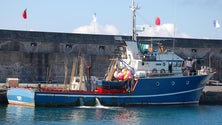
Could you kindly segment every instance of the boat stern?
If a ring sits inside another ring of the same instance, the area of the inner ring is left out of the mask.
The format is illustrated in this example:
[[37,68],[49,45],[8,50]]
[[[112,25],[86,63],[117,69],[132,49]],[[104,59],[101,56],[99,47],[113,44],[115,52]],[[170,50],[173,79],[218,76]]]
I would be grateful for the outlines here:
[[7,95],[8,103],[14,105],[30,106],[35,106],[34,97],[34,93],[35,93],[32,89],[20,88],[11,88],[7,90]]

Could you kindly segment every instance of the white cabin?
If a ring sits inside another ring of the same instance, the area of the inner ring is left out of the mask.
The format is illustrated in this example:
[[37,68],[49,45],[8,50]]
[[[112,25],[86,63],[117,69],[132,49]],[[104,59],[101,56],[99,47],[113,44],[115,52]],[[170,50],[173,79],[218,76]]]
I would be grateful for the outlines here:
[[[144,54],[145,53],[142,54],[139,50],[138,43],[133,41],[125,41],[126,45],[126,52],[125,59],[123,59],[128,65],[134,69],[135,74],[141,77],[156,76],[175,75],[182,75],[182,71],[181,68],[184,60],[174,53],[175,52],[167,51],[161,52],[157,50],[153,50],[153,52],[151,52]],[[146,46],[149,47],[149,46],[150,45]]]

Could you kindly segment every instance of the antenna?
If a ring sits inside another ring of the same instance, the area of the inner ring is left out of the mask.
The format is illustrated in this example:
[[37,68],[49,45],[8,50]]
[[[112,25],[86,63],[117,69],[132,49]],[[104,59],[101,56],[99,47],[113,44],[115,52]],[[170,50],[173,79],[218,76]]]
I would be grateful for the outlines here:
[[173,51],[175,51],[175,24],[173,24]]
[[132,20],[133,18],[132,27],[132,40],[136,41],[137,39],[136,26],[136,13],[135,15],[136,10],[140,9],[141,8],[137,5],[138,6],[135,6],[135,2],[136,1],[132,0],[132,4],[131,8],[132,12]]

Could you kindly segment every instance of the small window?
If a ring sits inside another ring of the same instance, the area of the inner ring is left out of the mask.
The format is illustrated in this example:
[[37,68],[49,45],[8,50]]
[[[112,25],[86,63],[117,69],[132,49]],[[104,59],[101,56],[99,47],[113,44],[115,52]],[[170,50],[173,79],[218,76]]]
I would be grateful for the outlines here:
[[103,50],[104,51],[105,50],[105,46],[99,46],[99,50]]
[[69,49],[73,48],[72,47],[72,45],[68,44],[66,44],[66,48]]
[[104,54],[105,52],[105,46],[99,46],[99,52],[100,54]]
[[38,43],[33,42],[29,45],[31,46],[33,47],[38,45],[36,44]]
[[156,66],[161,66],[161,63],[156,63]]
[[198,51],[196,49],[192,49],[192,52],[195,53]]

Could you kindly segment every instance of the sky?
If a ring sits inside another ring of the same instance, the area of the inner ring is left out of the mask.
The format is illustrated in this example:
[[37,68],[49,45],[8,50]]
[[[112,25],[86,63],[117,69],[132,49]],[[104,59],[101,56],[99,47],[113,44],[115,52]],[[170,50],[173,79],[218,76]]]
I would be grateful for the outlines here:
[[[132,0],[0,0],[0,29],[13,30],[23,30],[47,32],[77,33],[92,34],[122,35],[132,35],[132,13],[130,7],[132,3]],[[218,21],[218,24],[222,26],[222,0],[135,0],[135,2],[140,8],[136,13],[136,23],[139,36],[166,37],[194,38],[209,39],[222,39],[222,27],[215,28],[213,24],[214,19]],[[25,9],[27,9],[27,19],[23,19],[22,14]],[[155,26],[155,21],[158,16],[161,22],[159,26]]]

